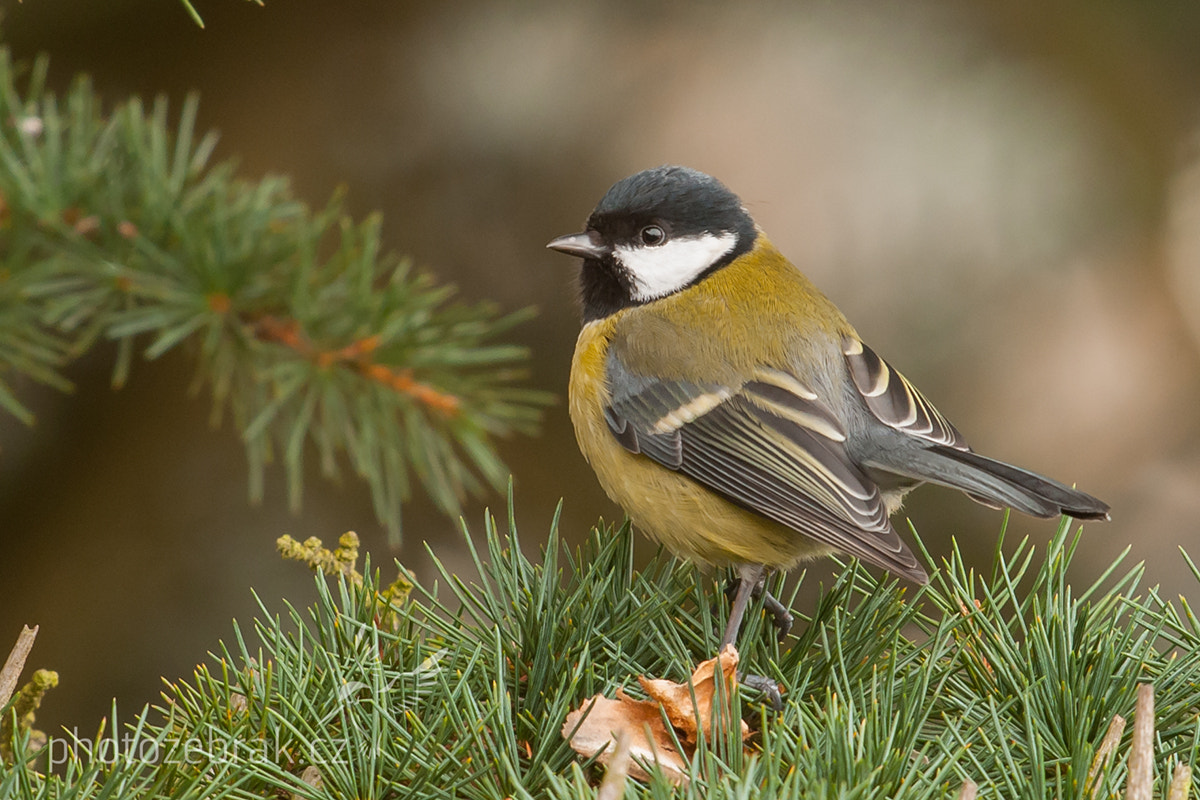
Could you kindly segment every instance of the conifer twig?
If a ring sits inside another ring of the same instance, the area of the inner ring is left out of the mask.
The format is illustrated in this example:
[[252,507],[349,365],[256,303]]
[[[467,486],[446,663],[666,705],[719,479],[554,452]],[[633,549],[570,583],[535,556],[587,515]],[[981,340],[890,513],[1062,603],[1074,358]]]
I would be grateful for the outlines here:
[[[161,707],[110,724],[112,732],[129,732],[130,748],[162,757],[101,760],[82,738],[44,774],[26,757],[0,766],[0,796],[7,800],[88,800],[99,796],[202,797],[217,800],[268,797],[461,797],[484,800],[526,797],[596,800],[601,787],[623,797],[739,798],[866,797],[918,800],[939,796],[1045,798],[1144,795],[1153,784],[1150,756],[1163,753],[1164,800],[1187,800],[1197,764],[1196,685],[1200,671],[1200,625],[1189,611],[1138,588],[1139,570],[1075,595],[1067,581],[1071,531],[1063,525],[1045,554],[1024,541],[990,573],[967,566],[957,546],[918,597],[851,562],[822,591],[783,651],[763,613],[749,613],[739,639],[745,668],[787,684],[789,700],[781,714],[764,714],[731,696],[733,716],[755,726],[754,736],[697,735],[675,790],[650,761],[639,779],[635,749],[627,778],[611,765],[606,786],[595,759],[576,753],[561,737],[569,714],[588,698],[636,688],[638,675],[678,683],[720,638],[712,608],[726,598],[689,565],[660,554],[639,565],[629,527],[596,529],[578,549],[564,547],[553,522],[539,558],[530,559],[520,545],[511,498],[507,528],[487,516],[482,544],[463,536],[474,579],[456,576],[434,555],[437,583],[416,584],[404,603],[390,599],[377,570],[362,569],[362,582],[317,579],[311,608],[261,609],[252,633],[239,628],[190,679],[169,683]],[[1130,778],[1125,788],[1105,776],[1131,695],[1138,694],[1132,765],[1112,772]],[[23,755],[35,749],[33,735],[12,738]],[[667,723],[672,748],[691,740]],[[961,647],[965,635],[977,652]]]
[[1181,762],[1176,765],[1169,788],[1166,800],[1187,800],[1190,790],[1192,771],[1189,765]]
[[1129,760],[1125,800],[1151,800],[1153,789],[1153,766],[1154,722],[1154,684],[1144,683],[1138,686],[1134,715],[1134,725]]
[[1126,723],[1124,717],[1116,713],[1112,719],[1091,763],[1085,783],[1085,793],[1095,798],[1099,789],[1099,779],[1108,761],[1116,750],[1120,742]]
[[615,745],[608,761],[605,775],[597,791],[596,800],[619,800],[624,796],[626,784],[628,783],[631,760],[631,737],[627,731],[622,730],[615,733]]
[[500,315],[493,305],[454,303],[454,290],[382,249],[380,215],[356,223],[346,215],[341,192],[315,212],[295,200],[286,181],[272,176],[256,183],[236,179],[231,164],[209,164],[217,137],[195,131],[198,102],[189,97],[174,120],[162,97],[147,108],[134,99],[105,112],[86,79],[79,79],[62,102],[45,88],[47,62],[42,58],[24,73],[0,50],[0,409],[31,425],[34,414],[19,400],[19,378],[70,390],[62,368],[104,338],[116,343],[112,386],[126,383],[139,349],[148,361],[180,349],[195,359],[198,387],[211,388],[214,424],[230,414],[247,450],[251,499],[261,499],[266,466],[280,460],[286,470],[289,505],[299,510],[307,459],[317,456],[323,475],[335,479],[347,465],[370,486],[377,516],[398,539],[403,505],[417,482],[443,512],[456,517],[467,497],[502,487],[509,472],[496,453],[497,438],[535,432],[549,394],[521,387],[528,350],[497,340],[533,312]]
[[24,626],[0,671],[0,706],[6,705],[16,690],[22,672],[37,635],[40,626]]

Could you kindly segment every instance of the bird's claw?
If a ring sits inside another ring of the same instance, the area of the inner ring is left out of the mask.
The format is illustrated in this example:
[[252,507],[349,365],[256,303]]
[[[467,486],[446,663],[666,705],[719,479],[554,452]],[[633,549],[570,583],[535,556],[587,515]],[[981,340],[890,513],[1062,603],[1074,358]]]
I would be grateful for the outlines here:
[[763,597],[764,609],[772,614],[774,624],[778,633],[778,639],[781,644],[785,641],[791,630],[795,618],[782,603],[764,589],[762,593]]
[[770,705],[774,712],[779,712],[784,708],[779,684],[774,680],[764,676],[748,674],[738,672],[738,680],[742,685],[760,692]]
[[[765,589],[765,577],[756,584],[751,597],[763,599],[763,609],[772,615],[774,625],[777,630],[779,643],[783,643],[789,634],[794,622],[794,617],[786,606]],[[735,595],[740,584],[740,579],[733,579],[726,588],[726,594],[731,598]]]

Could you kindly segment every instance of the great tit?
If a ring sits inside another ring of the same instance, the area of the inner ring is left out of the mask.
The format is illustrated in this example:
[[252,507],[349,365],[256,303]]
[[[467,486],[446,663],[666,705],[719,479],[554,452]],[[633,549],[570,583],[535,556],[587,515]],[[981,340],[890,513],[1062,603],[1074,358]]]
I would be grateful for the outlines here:
[[[960,433],[909,381],[864,344],[840,311],[773,246],[734,193],[709,175],[678,165],[637,172],[613,185],[588,217],[584,232],[555,238],[547,247],[583,259],[579,279],[583,321],[569,376],[569,409],[580,448],[607,493],[642,531],[678,555],[704,565],[735,567],[741,579],[721,645],[734,643],[748,602],[759,591],[766,570],[789,570],[802,561],[833,552],[846,553],[923,585],[928,575],[889,522],[907,492],[924,481],[957,488],[979,502],[1047,518],[1063,514],[1079,519],[1108,519],[1108,504],[1058,482],[971,451]],[[774,603],[777,625],[791,626],[786,610]]]

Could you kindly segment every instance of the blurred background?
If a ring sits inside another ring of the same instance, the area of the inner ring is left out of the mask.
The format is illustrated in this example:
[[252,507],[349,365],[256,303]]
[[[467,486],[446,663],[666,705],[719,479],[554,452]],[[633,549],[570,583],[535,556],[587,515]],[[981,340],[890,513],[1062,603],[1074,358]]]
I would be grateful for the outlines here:
[[[461,288],[461,297],[541,310],[515,336],[534,351],[531,383],[562,395],[578,324],[572,285],[575,262],[543,249],[551,237],[576,230],[609,184],[629,173],[670,161],[714,173],[742,197],[771,238],[839,304],[869,343],[923,389],[978,450],[1070,481],[1112,503],[1114,522],[1088,525],[1074,580],[1086,584],[1128,545],[1166,597],[1198,593],[1176,547],[1197,548],[1200,476],[1200,4],[1186,0],[774,3],[285,1],[197,0],[203,31],[171,0],[27,0],[3,5],[0,36],[19,59],[49,53],[54,87],[85,71],[108,101],[201,93],[200,128],[220,130],[220,158],[237,158],[243,177],[289,174],[299,197],[317,207],[344,184],[355,216],[382,209],[386,242]],[[68,372],[79,388],[71,397],[27,386],[23,399],[37,407],[36,429],[0,417],[0,646],[6,652],[23,622],[43,626],[29,666],[58,669],[62,682],[43,705],[38,727],[91,733],[116,697],[126,718],[158,695],[161,677],[186,677],[232,626],[260,614],[251,587],[272,613],[311,602],[314,584],[304,568],[274,555],[275,538],[359,532],[378,565],[392,559],[363,485],[310,479],[301,516],[288,514],[281,471],[271,473],[264,505],[249,506],[244,455],[234,432],[207,428],[208,399],[188,393],[192,367],[182,356],[139,365],[120,394],[108,388],[113,353],[100,349]],[[599,516],[620,520],[576,450],[564,403],[547,413],[543,437],[500,443],[516,478],[517,521],[533,554],[562,498],[564,534],[578,541]],[[986,564],[1002,517],[952,492],[925,488],[906,509],[935,555],[956,537]],[[431,582],[427,540],[451,569],[469,574],[456,528],[419,498],[407,507],[401,560]],[[1012,537],[1046,541],[1056,523],[1013,518]],[[502,496],[472,505],[466,520],[478,537],[485,504],[503,510]],[[832,566],[815,564],[806,583],[827,582]]]

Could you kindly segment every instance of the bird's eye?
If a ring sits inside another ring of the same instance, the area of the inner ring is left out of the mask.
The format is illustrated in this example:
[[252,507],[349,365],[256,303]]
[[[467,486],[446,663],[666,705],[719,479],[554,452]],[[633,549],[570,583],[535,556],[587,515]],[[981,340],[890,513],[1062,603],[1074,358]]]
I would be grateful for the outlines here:
[[640,239],[643,244],[649,246],[656,246],[662,244],[666,239],[666,233],[660,226],[654,225],[650,225],[643,228],[640,232]]

